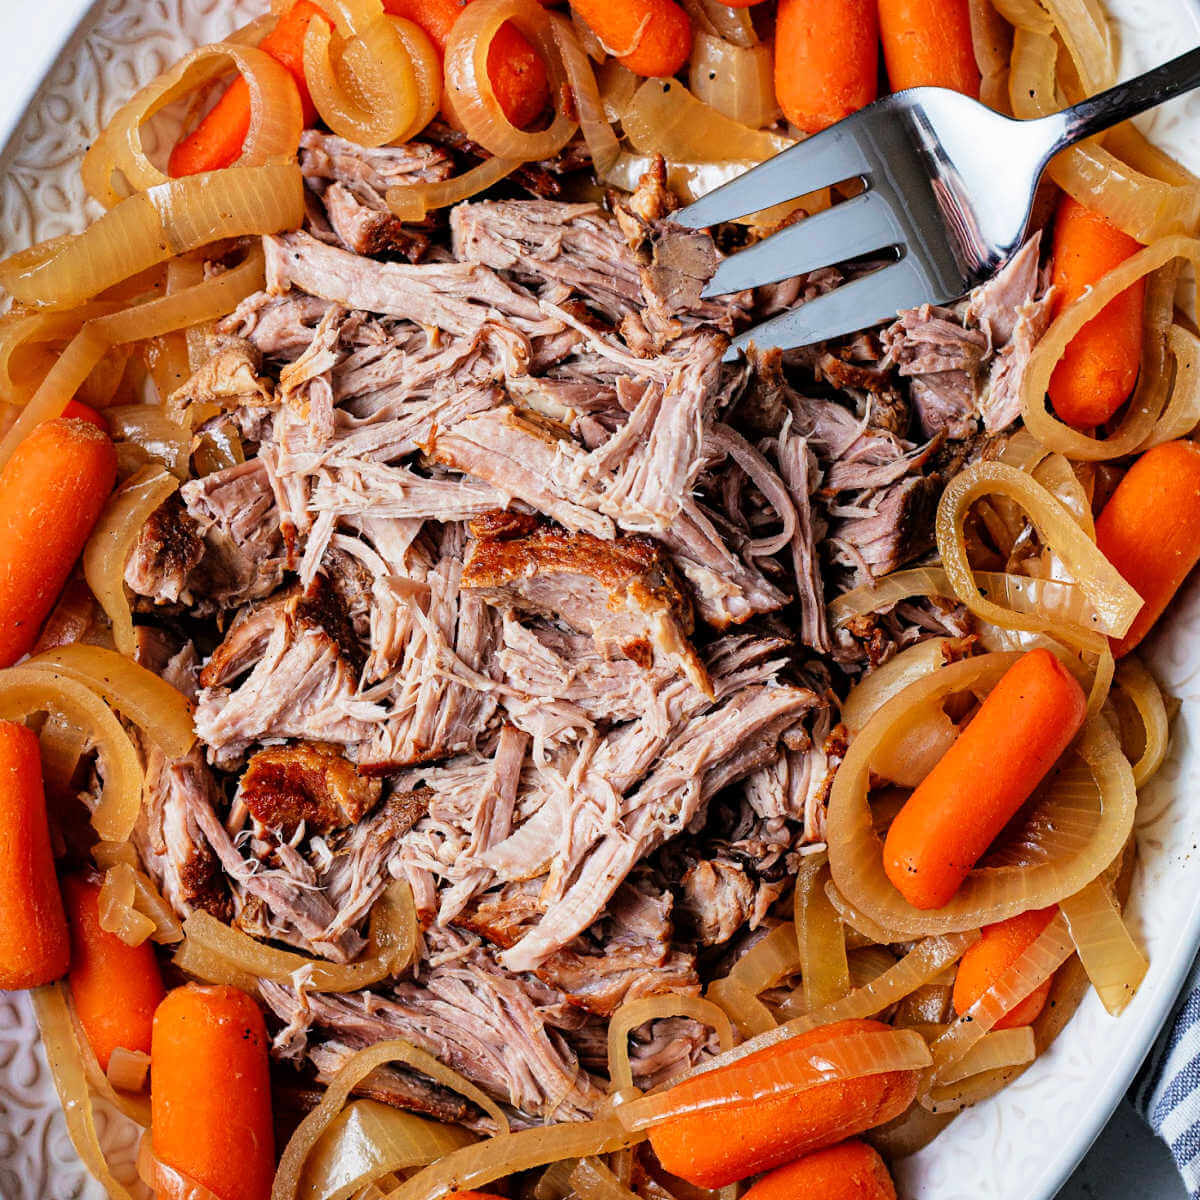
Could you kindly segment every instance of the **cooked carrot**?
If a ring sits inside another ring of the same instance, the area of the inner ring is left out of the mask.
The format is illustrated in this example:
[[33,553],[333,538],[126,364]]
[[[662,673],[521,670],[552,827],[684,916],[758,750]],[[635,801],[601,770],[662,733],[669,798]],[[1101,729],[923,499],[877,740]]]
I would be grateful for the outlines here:
[[[250,125],[250,96],[246,81],[239,76],[229,87],[193,131],[180,140],[174,148],[167,163],[171,177],[186,176],[229,166],[240,154]],[[300,94],[305,126],[312,125],[316,114],[305,80],[303,65],[303,46],[309,23],[314,16],[328,20],[323,11],[309,0],[298,0],[280,16],[275,28],[259,42],[259,48],[282,64],[293,77]]]
[[109,429],[106,419],[94,408],[77,400],[73,399],[68,402],[61,415],[65,418],[83,420],[92,424],[107,434]]
[[0,720],[0,991],[42,986],[66,974],[71,947],[51,849],[37,736],[23,725]]
[[908,799],[890,826],[884,848],[884,866],[889,879],[908,901],[919,909],[935,909],[947,904],[988,847],[1053,766],[1083,724],[1087,700],[1075,679],[1048,649],[1027,652],[1010,667],[938,763]]
[[669,77],[679,71],[690,55],[692,48],[692,30],[690,18],[684,9],[672,0],[572,0],[572,7],[623,66],[635,74],[647,77]]
[[[956,1013],[961,1016],[979,999],[1042,933],[1057,913],[1057,906],[1051,906],[1044,909],[1027,911],[1004,921],[984,927],[980,938],[962,957],[956,974],[953,992],[953,1002]],[[1010,1011],[995,1025],[994,1029],[1008,1029],[1031,1024],[1041,1014],[1054,981],[1052,976]]]
[[94,425],[80,420],[59,418],[42,423],[24,439],[0,473],[0,667],[8,667],[30,650],[44,621],[54,605],[115,483],[116,455],[111,440]]
[[[487,64],[488,77],[500,105],[509,121],[519,128],[526,128],[545,112],[550,103],[549,85],[543,61],[525,35],[511,22],[506,22],[497,32],[489,48]],[[452,27],[468,0],[384,0],[384,8],[388,13],[414,21],[430,38],[439,51],[443,52]]]
[[872,102],[878,94],[878,0],[778,0],[775,39],[775,92],[786,118],[807,134],[818,132]]
[[1126,473],[1096,520],[1096,539],[1101,551],[1146,602],[1123,638],[1113,640],[1112,649],[1118,658],[1136,647],[1159,618],[1193,567],[1200,561],[1200,445],[1186,440],[1165,443],[1144,453]]
[[101,927],[99,910],[100,884],[73,875],[62,882],[70,930],[71,960],[68,980],[75,1008],[89,1042],[102,1068],[106,1070],[112,1053],[117,1047],[149,1053],[154,1012],[166,993],[152,943],[131,946]]
[[159,1006],[154,1019],[151,1055],[152,1136],[156,1155],[163,1163],[208,1188],[223,1200],[269,1200],[274,1172],[274,1141],[266,1028],[258,1005],[246,994],[232,987],[208,987],[191,984],[171,991]]
[[[730,1109],[711,1108],[675,1118],[653,1128],[649,1136],[655,1152],[665,1170],[700,1187],[717,1188],[788,1162],[804,1154],[835,1143],[895,1118],[912,1104],[917,1088],[917,1072],[898,1071],[818,1084],[793,1095]],[[765,1049],[729,1065],[682,1082],[670,1090],[682,1100],[700,1100],[737,1089],[741,1067],[773,1057],[785,1071],[790,1061],[799,1061],[808,1048],[841,1036],[890,1028],[872,1020],[848,1020],[815,1029]]]
[[[1053,372],[1048,391],[1055,412],[1062,421],[1077,428],[1092,428],[1109,420],[1133,390],[1140,369],[1145,282],[1143,278],[1115,297],[1076,333]],[[1075,301],[1098,281],[1140,249],[1141,245],[1102,216],[1063,194],[1056,212],[1053,241],[1053,278],[1055,311]]]
[[875,1149],[860,1140],[850,1140],[815,1152],[765,1175],[746,1192],[744,1200],[799,1200],[804,1197],[825,1200],[896,1200],[897,1193],[886,1165]]
[[919,86],[938,86],[952,89],[978,99],[981,79],[974,53],[970,22],[969,0],[879,0],[879,25],[888,78],[893,92]]

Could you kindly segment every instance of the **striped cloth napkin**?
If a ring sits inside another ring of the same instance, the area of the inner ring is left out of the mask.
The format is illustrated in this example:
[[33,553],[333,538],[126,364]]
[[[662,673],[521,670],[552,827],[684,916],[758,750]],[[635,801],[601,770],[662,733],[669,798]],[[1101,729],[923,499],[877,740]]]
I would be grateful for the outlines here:
[[1130,1099],[1154,1132],[1166,1142],[1174,1158],[1186,1187],[1193,1200],[1200,1200],[1200,963],[1198,959],[1184,985],[1172,1016],[1131,1088]]

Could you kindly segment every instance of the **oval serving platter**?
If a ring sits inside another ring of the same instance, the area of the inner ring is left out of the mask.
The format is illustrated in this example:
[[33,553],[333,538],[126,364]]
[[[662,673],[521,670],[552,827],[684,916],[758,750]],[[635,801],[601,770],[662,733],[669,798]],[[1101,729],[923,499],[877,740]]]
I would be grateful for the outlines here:
[[[1148,661],[1166,691],[1181,701],[1170,758],[1141,801],[1137,829],[1139,856],[1129,908],[1131,927],[1150,957],[1151,968],[1136,998],[1118,1021],[1109,1018],[1091,992],[1053,1049],[1000,1095],[964,1113],[927,1149],[898,1165],[897,1182],[906,1200],[1050,1200],[1103,1127],[1154,1040],[1200,945],[1200,592],[1194,579],[1153,641]],[[20,80],[27,79],[29,46],[25,39],[0,43],[0,80],[19,78],[0,103],[0,255],[80,227],[98,212],[86,201],[78,175],[79,158],[96,133],[133,91],[193,46],[215,40],[265,9],[265,0],[98,0],[56,0],[66,14],[57,39],[41,36],[41,45],[58,54],[33,94]],[[19,994],[0,993],[0,1195],[6,1200],[103,1200],[104,1192],[80,1164],[70,1144],[28,1002]],[[1118,38],[1122,76],[1138,73],[1200,42],[1200,0],[1106,0]],[[1200,171],[1200,93],[1158,111],[1144,123],[1148,134],[1195,171]],[[133,1182],[138,1128],[101,1107],[97,1125],[124,1182]]]

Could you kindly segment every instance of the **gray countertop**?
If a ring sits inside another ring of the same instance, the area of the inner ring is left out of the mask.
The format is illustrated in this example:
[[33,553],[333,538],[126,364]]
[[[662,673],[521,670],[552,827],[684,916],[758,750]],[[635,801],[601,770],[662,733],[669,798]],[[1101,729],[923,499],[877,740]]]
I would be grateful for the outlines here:
[[1187,1195],[1165,1144],[1154,1135],[1126,1101],[1122,1103],[1088,1155],[1059,1194],[1057,1200],[1147,1200],[1187,1200]]

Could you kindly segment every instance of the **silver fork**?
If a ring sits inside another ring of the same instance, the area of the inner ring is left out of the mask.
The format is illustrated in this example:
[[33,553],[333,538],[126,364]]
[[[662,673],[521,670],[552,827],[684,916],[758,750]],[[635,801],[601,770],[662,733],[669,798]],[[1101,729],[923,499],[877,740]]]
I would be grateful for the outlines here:
[[1200,85],[1200,47],[1054,115],[1027,121],[1009,119],[954,91],[923,86],[887,97],[756,167],[674,214],[674,221],[697,230],[856,178],[866,190],[826,211],[801,220],[722,261],[703,294],[708,298],[778,281],[863,256],[891,255],[896,260],[738,335],[725,358],[734,360],[746,345],[797,347],[852,333],[894,317],[901,309],[952,302],[995,275],[1023,243],[1040,174],[1055,153]]

